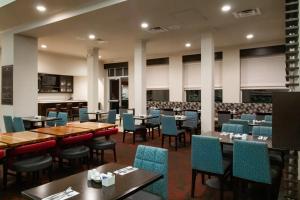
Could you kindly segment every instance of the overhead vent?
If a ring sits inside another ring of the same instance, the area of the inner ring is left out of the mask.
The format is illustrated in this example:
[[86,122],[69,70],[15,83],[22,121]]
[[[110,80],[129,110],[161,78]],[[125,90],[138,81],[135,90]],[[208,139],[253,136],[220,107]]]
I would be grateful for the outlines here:
[[254,8],[256,9],[249,9],[241,11],[235,12],[233,14],[235,18],[242,18],[256,16],[261,15],[261,10],[258,8]]
[[169,31],[167,28],[156,26],[158,27],[153,27],[148,29],[147,32],[152,33],[161,33]]

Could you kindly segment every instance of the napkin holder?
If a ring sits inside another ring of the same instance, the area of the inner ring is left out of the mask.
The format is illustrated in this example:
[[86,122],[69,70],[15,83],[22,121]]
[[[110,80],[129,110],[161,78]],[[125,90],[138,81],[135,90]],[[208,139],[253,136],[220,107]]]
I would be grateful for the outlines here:
[[108,187],[115,184],[115,175],[113,174],[108,174],[107,176],[103,177],[102,181],[102,185],[106,187]]

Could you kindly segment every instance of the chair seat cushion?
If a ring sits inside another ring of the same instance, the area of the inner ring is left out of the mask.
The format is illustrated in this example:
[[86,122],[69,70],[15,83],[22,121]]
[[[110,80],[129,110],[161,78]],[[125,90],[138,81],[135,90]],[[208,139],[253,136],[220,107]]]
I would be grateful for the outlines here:
[[139,191],[127,198],[125,199],[128,200],[161,200],[163,199],[159,196],[149,192],[147,192],[143,190],[142,190],[140,191]]
[[94,149],[98,150],[113,149],[115,148],[116,142],[113,140],[105,140],[102,138],[97,138],[93,139],[93,140],[91,144],[91,148]]
[[18,172],[29,172],[41,170],[47,168],[51,166],[52,162],[52,157],[49,155],[41,155],[43,156],[38,156],[31,158],[24,159],[17,161],[12,164],[12,169]]
[[70,159],[74,159],[88,156],[89,154],[89,148],[85,146],[75,146],[77,147],[73,147],[65,149],[60,152],[60,157],[63,158]]
[[94,137],[105,136],[109,136],[115,134],[119,133],[118,132],[118,128],[113,128],[111,129],[105,130],[97,131],[94,133]]
[[147,128],[143,125],[135,125],[135,131],[144,130]]

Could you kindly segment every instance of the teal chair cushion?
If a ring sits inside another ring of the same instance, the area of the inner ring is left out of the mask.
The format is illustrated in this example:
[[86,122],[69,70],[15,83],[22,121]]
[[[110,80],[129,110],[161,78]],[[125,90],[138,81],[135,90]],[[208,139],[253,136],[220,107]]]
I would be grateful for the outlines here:
[[240,124],[232,124],[224,123],[222,126],[222,130],[220,131],[225,132],[232,133],[237,134],[237,133],[241,134],[244,133],[244,126]]
[[201,170],[199,171],[209,172],[217,174],[224,174],[224,169],[222,153],[221,146],[219,139],[220,138],[207,136],[197,135],[193,135],[192,138],[192,156],[191,154],[192,162],[192,169]]
[[79,118],[80,122],[88,122],[89,121],[89,117],[87,113],[87,108],[79,108]]
[[163,178],[157,181],[149,186],[145,189],[148,192],[158,195],[164,199],[165,200],[169,199],[168,198],[168,150],[161,148],[139,145],[137,149],[137,150],[134,162],[134,167],[148,171],[161,174],[163,175]]
[[241,116],[241,120],[243,120],[252,121],[256,119],[256,116],[253,114],[242,114]]
[[272,115],[266,115],[264,119],[266,122],[272,122]]
[[235,177],[260,183],[271,184],[272,180],[272,176],[270,166],[269,156],[268,151],[267,144],[262,142],[247,141],[239,140],[234,141],[233,164],[233,176]]
[[57,117],[60,119],[56,121],[56,126],[65,126],[67,124],[68,120],[68,113],[64,112],[59,112]]
[[3,117],[5,126],[6,132],[14,132],[13,120],[11,116],[4,115]]
[[259,125],[264,126],[272,127],[272,122],[268,121],[264,121],[266,122],[263,122]]
[[13,122],[14,131],[16,132],[20,132],[25,131],[25,129],[23,121],[21,117],[14,117]]
[[185,111],[185,115],[187,118],[183,123],[183,127],[191,129],[197,129],[198,123],[198,112],[192,111]]
[[156,109],[150,109],[149,114],[149,115],[154,116],[157,118],[152,118],[148,120],[147,119],[147,123],[149,123],[153,125],[159,125],[160,123],[160,110]]
[[254,128],[253,126],[252,133],[253,135],[258,136],[263,136],[272,137],[272,127],[262,126],[255,126]]
[[174,116],[170,116],[164,115],[161,118],[162,130],[162,134],[169,135],[173,135],[175,136],[179,134],[177,133],[179,133],[177,129],[175,117]]
[[116,110],[111,110],[108,112],[108,116],[106,122],[106,123],[113,124],[115,124],[116,120]]
[[248,134],[249,134],[249,129],[250,131],[249,126],[249,122],[248,120],[234,119],[230,119],[229,122],[231,124],[239,124],[243,125],[243,133]]
[[123,130],[130,131],[135,131],[135,125],[134,121],[133,114],[129,113],[124,113],[123,116]]
[[[57,117],[57,112],[50,111],[48,114],[48,117],[55,118]],[[55,126],[55,121],[49,121],[48,120],[47,125],[52,127]]]

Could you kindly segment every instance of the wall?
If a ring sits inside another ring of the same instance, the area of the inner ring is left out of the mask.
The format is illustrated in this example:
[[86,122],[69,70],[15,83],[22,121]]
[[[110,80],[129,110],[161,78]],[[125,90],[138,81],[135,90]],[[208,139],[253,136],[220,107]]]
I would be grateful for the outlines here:
[[146,69],[146,89],[168,89],[169,87],[169,65],[165,65],[167,64],[163,65],[155,65],[147,66]]
[[87,100],[87,68],[86,59],[77,57],[59,54],[40,51],[38,55],[38,72],[41,73],[57,74],[64,75],[69,75],[74,76],[74,90],[73,94],[62,93],[62,94],[57,93],[51,94],[52,93],[42,94],[38,94],[38,100],[68,100],[72,95],[74,100]]

